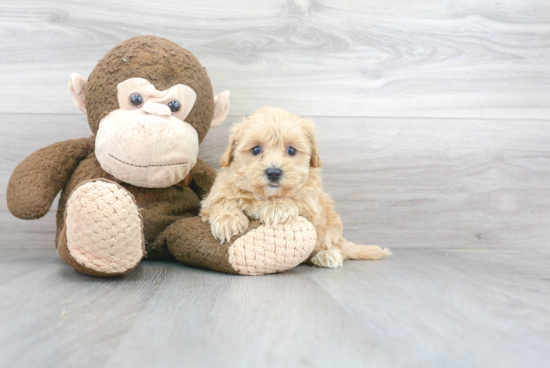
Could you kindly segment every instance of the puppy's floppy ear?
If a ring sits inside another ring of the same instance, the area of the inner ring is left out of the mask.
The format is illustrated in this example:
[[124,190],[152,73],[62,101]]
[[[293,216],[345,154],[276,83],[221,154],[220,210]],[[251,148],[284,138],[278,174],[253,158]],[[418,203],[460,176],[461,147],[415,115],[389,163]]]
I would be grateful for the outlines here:
[[318,152],[318,148],[315,136],[314,126],[312,120],[307,119],[304,125],[306,128],[306,132],[309,142],[311,150],[310,167],[314,168],[318,168],[322,166],[322,161],[320,157]]
[[223,167],[228,167],[230,164],[233,158],[233,154],[235,147],[235,143],[234,134],[232,134],[230,140],[230,142],[223,155],[220,160],[220,166]]
[[318,153],[318,149],[316,141],[314,137],[310,137],[311,147],[311,152],[310,167],[317,168],[321,167],[322,165],[322,161]]
[[230,136],[230,140],[229,144],[220,160],[220,166],[223,167],[229,167],[230,164],[233,158],[235,147],[236,149],[237,139],[237,135],[241,125],[242,125],[242,121],[241,123],[239,123],[233,127],[232,132]]

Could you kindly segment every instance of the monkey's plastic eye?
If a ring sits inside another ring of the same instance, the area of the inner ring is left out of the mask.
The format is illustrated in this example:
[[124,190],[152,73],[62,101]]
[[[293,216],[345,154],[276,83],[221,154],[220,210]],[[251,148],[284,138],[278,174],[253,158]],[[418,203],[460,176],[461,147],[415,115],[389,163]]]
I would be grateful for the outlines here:
[[168,105],[170,108],[171,112],[175,112],[179,111],[179,110],[181,106],[180,102],[176,100],[169,102]]
[[260,146],[256,146],[251,149],[251,153],[254,155],[256,155],[260,154],[262,150]]
[[297,150],[293,147],[289,146],[287,149],[287,154],[290,156],[295,156],[297,152]]
[[130,101],[133,106],[138,107],[142,105],[143,100],[142,96],[136,93],[134,93],[130,95]]

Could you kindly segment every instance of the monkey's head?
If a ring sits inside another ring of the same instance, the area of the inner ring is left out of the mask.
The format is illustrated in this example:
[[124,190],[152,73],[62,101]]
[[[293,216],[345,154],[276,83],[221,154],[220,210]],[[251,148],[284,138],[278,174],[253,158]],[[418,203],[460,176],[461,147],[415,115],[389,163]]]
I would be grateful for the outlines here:
[[152,36],[138,36],[122,42],[107,53],[98,63],[87,80],[76,73],[71,74],[69,88],[76,106],[88,115],[88,121],[95,138],[95,154],[102,168],[117,179],[136,186],[153,188],[166,187],[179,183],[187,176],[196,163],[199,143],[203,140],[209,128],[220,125],[229,112],[229,92],[225,91],[214,98],[211,83],[206,71],[193,54],[168,40]]

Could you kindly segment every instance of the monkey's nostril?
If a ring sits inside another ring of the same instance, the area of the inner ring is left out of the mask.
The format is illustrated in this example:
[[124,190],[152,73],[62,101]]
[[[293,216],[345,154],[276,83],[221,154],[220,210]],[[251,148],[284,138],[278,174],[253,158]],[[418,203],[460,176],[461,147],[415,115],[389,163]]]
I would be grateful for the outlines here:
[[270,181],[275,182],[279,181],[283,173],[281,169],[277,168],[268,168],[266,171],[266,175]]

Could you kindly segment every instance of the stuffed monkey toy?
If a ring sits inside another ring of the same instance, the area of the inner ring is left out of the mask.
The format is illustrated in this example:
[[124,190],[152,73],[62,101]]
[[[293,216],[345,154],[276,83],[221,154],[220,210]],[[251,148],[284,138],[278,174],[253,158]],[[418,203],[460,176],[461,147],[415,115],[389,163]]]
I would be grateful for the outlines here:
[[57,215],[56,246],[61,257],[67,264],[84,273],[97,276],[118,276],[133,270],[144,258],[174,260],[187,264],[228,273],[254,275],[285,271],[304,261],[314,248],[316,237],[313,225],[301,217],[288,224],[268,227],[253,220],[247,232],[234,238],[228,243],[220,244],[211,234],[210,225],[202,222],[198,215],[201,199],[209,192],[217,173],[197,157],[199,146],[210,128],[222,123],[229,111],[229,91],[224,92],[214,97],[210,80],[206,72],[194,55],[168,40],[152,36],[138,36],[125,41],[114,47],[98,63],[87,80],[76,73],[71,74],[69,88],[75,105],[86,114],[93,136],[86,138],[59,142],[34,152],[16,167],[8,183],[7,200],[11,214],[22,219],[38,219],[48,212],[57,193],[61,191]]

